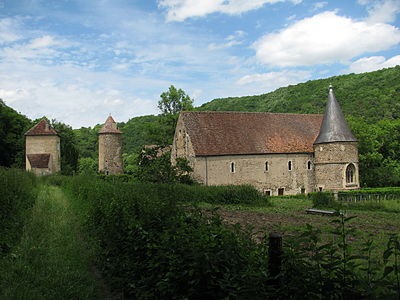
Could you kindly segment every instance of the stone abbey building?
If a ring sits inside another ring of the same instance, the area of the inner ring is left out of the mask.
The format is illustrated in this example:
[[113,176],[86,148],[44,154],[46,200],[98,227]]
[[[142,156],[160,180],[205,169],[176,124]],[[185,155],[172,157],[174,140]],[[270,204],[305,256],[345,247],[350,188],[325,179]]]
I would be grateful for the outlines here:
[[265,113],[251,112],[182,112],[178,120],[172,148],[171,157],[173,164],[178,156],[187,158],[194,170],[192,175],[195,180],[206,185],[250,184],[270,195],[288,195],[323,190],[335,191],[359,188],[358,157],[357,141],[348,127],[333,91],[330,86],[325,115],[309,114]]
[[44,175],[53,174],[59,172],[61,168],[60,151],[60,138],[57,132],[50,126],[46,120],[42,119],[33,127],[25,133],[26,157],[26,170],[31,171],[37,175]]

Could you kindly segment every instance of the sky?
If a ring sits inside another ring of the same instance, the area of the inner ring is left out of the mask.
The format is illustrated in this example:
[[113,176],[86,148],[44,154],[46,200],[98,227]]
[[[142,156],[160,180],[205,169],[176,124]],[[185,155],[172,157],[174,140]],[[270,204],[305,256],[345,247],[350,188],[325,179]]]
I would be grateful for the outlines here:
[[195,107],[216,98],[262,94],[286,86],[317,79],[344,74],[368,72],[400,64],[400,0],[348,0],[322,1],[300,0],[0,0],[0,97],[6,104],[32,119],[44,116],[69,124],[74,128],[91,127],[105,121],[110,113],[117,122],[126,122],[132,117],[159,113],[157,106],[161,93],[168,90],[170,84],[182,89],[194,99]]

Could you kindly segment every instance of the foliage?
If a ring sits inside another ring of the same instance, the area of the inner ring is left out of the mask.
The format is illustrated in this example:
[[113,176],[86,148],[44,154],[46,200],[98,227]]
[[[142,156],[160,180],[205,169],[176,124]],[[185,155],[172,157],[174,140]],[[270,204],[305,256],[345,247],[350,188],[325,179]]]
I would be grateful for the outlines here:
[[196,299],[225,298],[231,296],[243,297],[248,296],[254,299],[262,298],[265,275],[265,265],[261,254],[262,246],[253,243],[249,237],[234,230],[227,229],[217,217],[209,218],[207,223],[198,210],[180,208],[174,194],[158,190],[158,185],[140,184],[111,184],[97,181],[92,178],[73,177],[68,179],[66,185],[74,195],[89,205],[87,212],[88,217],[87,228],[90,234],[98,240],[100,248],[98,263],[114,287],[124,292],[125,296],[137,299],[169,299],[187,298]]
[[32,125],[31,121],[26,117],[16,112],[16,111],[9,107],[0,99],[0,166],[23,168],[25,165],[25,138],[24,134]]
[[107,183],[88,177],[65,178],[65,187],[86,206],[81,213],[87,216],[86,228],[88,236],[93,236],[99,246],[97,262],[114,288],[124,293],[123,297],[137,299],[279,299],[285,298],[298,299],[331,299],[396,298],[399,293],[399,245],[397,237],[390,238],[382,257],[384,264],[372,258],[374,243],[368,240],[357,253],[351,243],[357,233],[349,223],[354,218],[342,216],[333,220],[334,229],[328,242],[322,238],[322,232],[308,224],[299,236],[286,236],[284,241],[282,266],[278,278],[271,278],[267,267],[268,257],[268,243],[255,243],[248,232],[236,226],[231,227],[223,225],[219,216],[204,216],[202,212],[190,206],[182,206],[196,197],[197,186]]
[[[97,133],[101,127],[99,124],[92,128],[90,127],[82,127],[78,129],[73,130],[75,134],[76,138],[76,145],[78,149],[80,159],[81,158],[87,158],[98,159],[98,137]],[[124,138],[125,140],[125,135]]]
[[78,151],[76,137],[73,131],[71,126],[65,124],[55,120],[52,120],[51,125],[56,130],[60,137],[61,142],[61,173],[64,175],[71,175],[78,171],[78,161],[79,153]]
[[98,164],[97,160],[94,159],[90,157],[83,157],[78,159],[78,170],[79,174],[92,175],[97,173],[98,167],[97,169]]
[[24,219],[35,202],[36,190],[36,177],[31,173],[15,169],[6,169],[0,167],[0,189],[1,193],[0,200],[0,257],[5,254],[18,242],[21,237]]
[[193,100],[181,89],[176,89],[172,84],[169,88],[168,92],[163,92],[160,96],[161,100],[158,103],[158,107],[163,115],[174,115],[182,111],[187,111],[193,109]]
[[171,162],[170,152],[166,149],[157,145],[156,147],[144,148],[138,153],[137,162],[138,167],[136,172],[136,176],[140,182],[167,183],[183,183],[190,184],[194,183],[189,174],[193,171],[186,159],[182,158],[177,159],[176,165],[172,165]]
[[400,119],[400,66],[367,73],[343,75],[317,80],[312,80],[308,82],[281,88],[269,93],[256,96],[235,97],[216,99],[199,107],[199,110],[206,111],[249,111],[272,112],[299,113],[324,113],[327,96],[327,89],[330,84],[334,85],[335,94],[340,103],[345,115],[349,115],[357,117],[363,117],[369,123],[374,123],[384,119]]
[[313,192],[308,194],[309,199],[312,201],[313,207],[318,208],[324,207],[328,207],[333,208],[338,206],[338,203],[335,201],[333,193],[329,192]]

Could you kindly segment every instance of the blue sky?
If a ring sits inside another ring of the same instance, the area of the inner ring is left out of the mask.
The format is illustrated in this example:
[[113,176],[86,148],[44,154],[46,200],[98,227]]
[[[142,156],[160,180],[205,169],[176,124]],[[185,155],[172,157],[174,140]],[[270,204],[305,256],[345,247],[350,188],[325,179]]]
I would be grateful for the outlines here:
[[103,123],[110,112],[117,121],[126,121],[135,116],[158,113],[157,104],[160,94],[172,84],[186,91],[195,101],[196,106],[218,97],[243,96],[265,93],[287,85],[343,74],[367,72],[400,64],[400,0],[354,0],[332,1],[288,0],[0,0],[0,97],[10,106],[33,119],[45,115],[69,124],[75,128]]

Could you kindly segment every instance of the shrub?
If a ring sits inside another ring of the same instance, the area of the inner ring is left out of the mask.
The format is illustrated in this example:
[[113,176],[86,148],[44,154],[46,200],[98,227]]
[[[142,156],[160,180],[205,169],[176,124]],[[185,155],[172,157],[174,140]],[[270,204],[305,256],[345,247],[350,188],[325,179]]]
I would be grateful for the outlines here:
[[0,189],[1,193],[0,200],[0,257],[5,254],[17,243],[21,236],[24,220],[30,209],[34,204],[36,196],[36,177],[31,173],[15,169],[6,169],[0,167]]
[[333,192],[313,192],[308,194],[309,199],[313,202],[313,207],[320,208],[338,208],[339,204],[335,201]]

